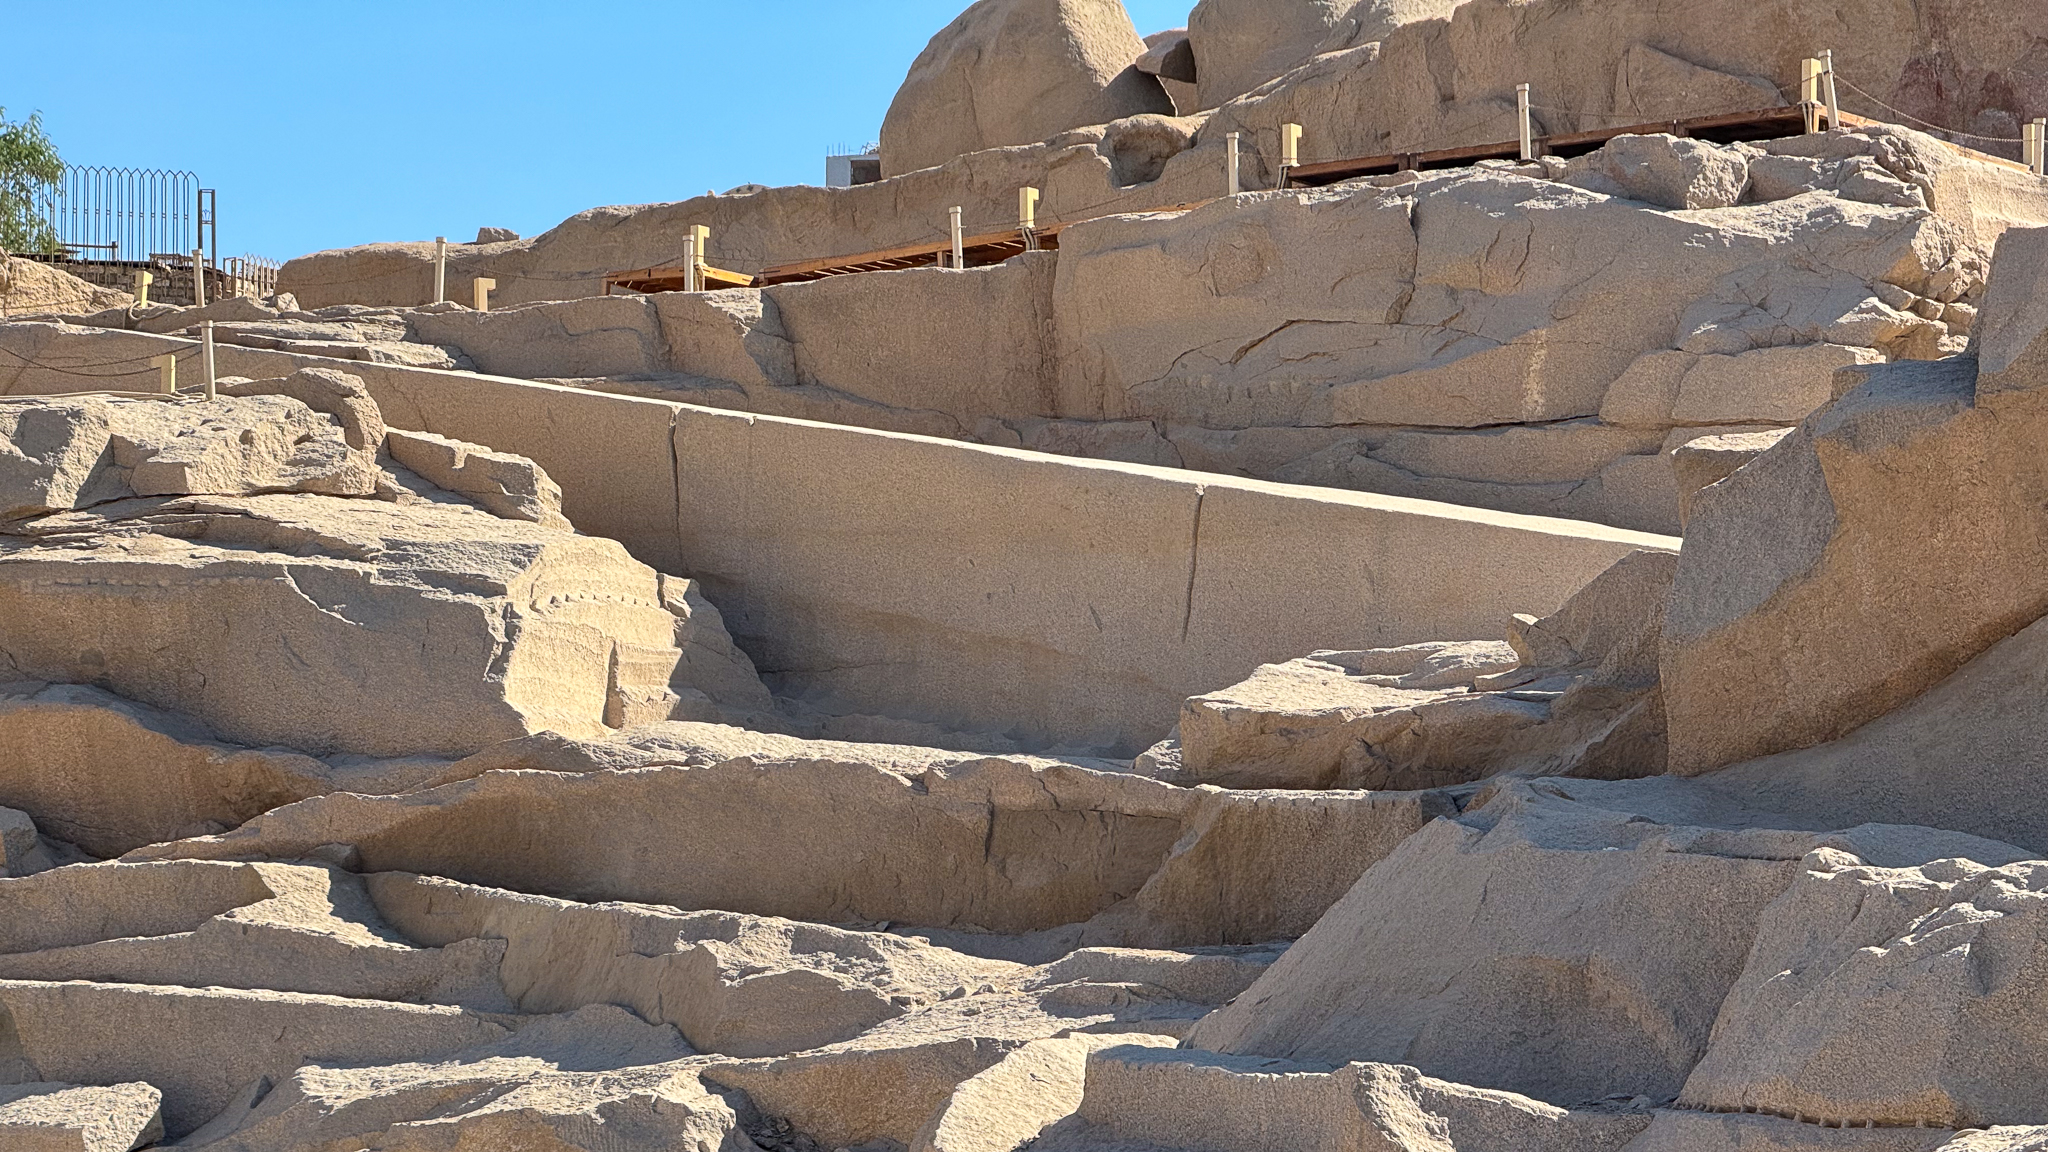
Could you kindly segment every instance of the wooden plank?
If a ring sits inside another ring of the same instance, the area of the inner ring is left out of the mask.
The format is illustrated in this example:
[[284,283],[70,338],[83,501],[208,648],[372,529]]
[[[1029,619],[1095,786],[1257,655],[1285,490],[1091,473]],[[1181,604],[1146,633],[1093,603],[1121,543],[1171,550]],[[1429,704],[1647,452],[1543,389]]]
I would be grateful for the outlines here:
[[[936,243],[918,244],[767,267],[753,281],[759,287],[869,271],[882,271],[934,266],[953,249],[950,241]],[[962,252],[969,265],[997,263],[1032,249],[1018,229],[963,237]],[[1037,250],[1057,250],[1059,235],[1068,223],[1056,223],[1033,230]],[[1178,211],[1200,206],[1204,201],[1145,211]]]
[[[610,274],[603,278],[607,290],[617,287],[637,292],[648,293],[686,290],[688,282],[686,269],[678,265],[638,269]],[[712,290],[753,286],[754,277],[707,265],[702,269],[704,290]]]

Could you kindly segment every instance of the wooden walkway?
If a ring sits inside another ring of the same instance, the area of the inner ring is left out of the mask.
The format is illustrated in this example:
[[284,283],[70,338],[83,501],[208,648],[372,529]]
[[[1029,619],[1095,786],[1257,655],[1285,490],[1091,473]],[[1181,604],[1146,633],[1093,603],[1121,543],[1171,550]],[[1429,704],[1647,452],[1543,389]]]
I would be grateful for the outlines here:
[[[611,273],[604,278],[605,295],[610,295],[615,287],[638,293],[650,293],[688,290],[687,269],[681,264]],[[732,288],[756,287],[756,277],[705,265],[700,268],[703,291]]]
[[[845,274],[940,266],[942,256],[950,258],[952,243],[946,241],[937,243],[921,243],[859,254],[833,257],[768,267],[753,279],[757,287],[814,280]],[[964,237],[962,248],[966,266],[972,267],[998,264],[1028,250],[1056,250],[1064,224],[1055,224],[1031,230],[1016,229]]]
[[[1794,106],[1687,119],[1649,122],[1596,130],[1534,137],[1535,155],[1573,157],[1597,150],[1619,136],[1665,134],[1726,144],[1784,138],[1806,134],[1806,109]],[[1519,160],[1520,140],[1439,150],[1397,153],[1303,165],[1286,170],[1287,187],[1315,187],[1361,177],[1402,172],[1462,167],[1490,159]],[[1843,127],[1865,127],[1879,122],[1843,113],[1841,121]],[[1824,109],[1817,116],[1824,129],[1828,122]]]
[[[1593,152],[1619,136],[1665,134],[1726,144],[1777,139],[1807,134],[1808,106],[1793,106],[1534,137],[1534,150],[1537,156],[1571,157]],[[751,277],[706,267],[705,288],[756,287],[823,279],[838,275],[939,266],[953,249],[947,240],[772,266]],[[1514,141],[1437,150],[1396,153],[1302,165],[1284,170],[1283,187],[1319,187],[1350,179],[1403,172],[1464,167],[1489,159],[1519,160],[1521,143]],[[964,237],[963,251],[967,267],[998,264],[1030,249],[1057,250],[1061,233],[1072,221],[1031,230],[1015,229]],[[640,292],[682,290],[683,269],[674,267],[615,273],[604,278],[608,294],[614,286]],[[1950,143],[1950,147],[1980,161],[2027,171],[2026,166]],[[1132,212],[1174,212],[1198,208],[1212,200],[1128,210]],[[1839,126],[1857,128],[1878,125],[1881,121],[1844,113]],[[1825,108],[1813,113],[1823,128],[1828,127]]]

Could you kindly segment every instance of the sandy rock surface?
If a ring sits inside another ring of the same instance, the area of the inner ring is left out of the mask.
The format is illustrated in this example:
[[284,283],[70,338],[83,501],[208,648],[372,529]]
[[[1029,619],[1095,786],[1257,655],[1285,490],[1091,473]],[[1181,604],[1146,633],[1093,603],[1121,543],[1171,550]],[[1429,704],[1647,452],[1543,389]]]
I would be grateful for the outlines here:
[[[591,210],[530,241],[491,227],[451,251],[450,278],[500,277],[495,312],[427,300],[432,245],[382,244],[295,260],[280,294],[185,308],[94,299],[0,325],[0,1150],[122,1152],[2038,1152],[2048,1146],[2048,592],[2045,588],[2048,186],[2012,165],[1889,123],[1733,143],[1658,131],[1555,152],[1277,190],[1279,126],[1305,125],[1308,161],[1504,140],[1525,80],[1538,134],[1781,106],[1806,54],[1831,45],[1851,109],[1931,119],[1998,146],[2042,87],[2021,18],[1977,3],[1857,0],[1848,7],[1529,0],[1202,0],[1183,29],[1142,40],[1116,0],[980,0],[918,58],[883,130],[885,181]],[[905,268],[703,293],[605,293],[607,272],[672,263],[685,228],[711,227],[710,261],[737,270],[927,239],[957,204],[974,232],[1012,227],[1018,187],[1040,188],[1038,248],[973,270]],[[195,394],[195,338],[213,326],[218,399]],[[1221,152],[1237,133],[1245,193],[1221,200]],[[167,353],[185,391],[152,396]]]

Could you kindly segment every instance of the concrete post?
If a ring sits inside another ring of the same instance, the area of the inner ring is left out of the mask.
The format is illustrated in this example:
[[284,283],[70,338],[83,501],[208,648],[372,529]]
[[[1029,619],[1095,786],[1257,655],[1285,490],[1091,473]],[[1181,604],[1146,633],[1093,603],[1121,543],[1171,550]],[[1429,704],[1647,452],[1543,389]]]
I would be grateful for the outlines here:
[[1240,163],[1241,151],[1241,134],[1237,132],[1228,133],[1227,141],[1228,195],[1235,196],[1241,192]]
[[1519,156],[1524,163],[1534,159],[1533,132],[1531,113],[1531,86],[1527,82],[1517,85],[1517,109],[1519,128]]
[[1280,164],[1283,170],[1298,167],[1300,163],[1299,148],[1304,131],[1302,125],[1291,123],[1281,125],[1281,157]]
[[691,279],[694,285],[692,290],[700,292],[706,290],[704,270],[708,263],[709,255],[710,227],[702,225],[693,225],[690,230],[694,250]]
[[964,239],[962,217],[963,210],[959,205],[949,209],[949,223],[952,247],[952,267],[957,270],[964,269]]
[[1820,77],[1823,65],[1818,58],[1808,58],[1801,61],[1800,101],[1804,115],[1806,133],[1811,134],[1819,130]]
[[1835,70],[1832,49],[1823,52],[1823,67],[1824,87],[1829,129],[1836,130],[1842,128],[1840,110],[1835,79]]
[[693,235],[685,239],[683,256],[684,266],[684,292],[696,292],[701,287],[698,278],[697,241]]
[[154,278],[152,273],[144,268],[135,272],[135,294],[138,307],[147,307],[149,302],[148,298],[149,288]]
[[479,277],[472,280],[473,299],[473,306],[476,311],[485,312],[489,311],[489,294],[497,286],[494,278],[487,278]]
[[165,395],[176,395],[176,354],[168,353],[150,359],[150,363],[159,370],[159,391]]
[[1040,251],[1040,245],[1036,230],[1036,211],[1040,198],[1040,190],[1034,187],[1024,187],[1019,191],[1019,229],[1024,241],[1026,251]]
[[435,244],[434,303],[444,302],[446,298],[446,265],[447,243],[445,237],[436,237]]
[[204,249],[193,249],[192,258],[194,285],[194,302],[196,307],[203,307],[207,304],[204,276]]
[[214,321],[208,320],[202,323],[202,341],[203,369],[205,386],[204,390],[205,400],[212,401],[217,398],[216,387],[216,372],[214,330]]

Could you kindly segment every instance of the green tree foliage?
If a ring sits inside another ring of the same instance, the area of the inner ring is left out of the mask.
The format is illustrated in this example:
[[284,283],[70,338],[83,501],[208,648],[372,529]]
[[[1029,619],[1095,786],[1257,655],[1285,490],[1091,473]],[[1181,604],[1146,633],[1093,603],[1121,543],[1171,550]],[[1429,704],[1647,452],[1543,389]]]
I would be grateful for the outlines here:
[[0,107],[0,250],[21,253],[46,253],[58,251],[59,235],[34,211],[38,189],[61,180],[64,166],[55,146],[43,130],[39,114],[31,114],[25,122],[11,123],[5,119],[5,109]]

